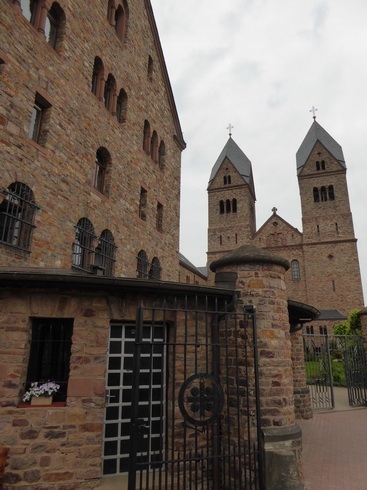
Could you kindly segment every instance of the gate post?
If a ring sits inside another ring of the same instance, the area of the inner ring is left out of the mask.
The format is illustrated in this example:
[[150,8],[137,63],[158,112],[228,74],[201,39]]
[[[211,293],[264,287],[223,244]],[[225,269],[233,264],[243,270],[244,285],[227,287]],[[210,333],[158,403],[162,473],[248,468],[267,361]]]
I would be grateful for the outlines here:
[[255,306],[257,313],[257,331],[259,362],[260,409],[261,424],[265,453],[265,472],[266,488],[274,490],[300,490],[304,488],[301,459],[302,440],[301,430],[295,421],[290,333],[287,296],[284,276],[289,267],[288,260],[251,245],[244,245],[213,262],[210,267],[216,274],[216,286],[229,277],[236,278],[234,286],[240,293],[238,305],[242,310],[243,305],[250,304]]
[[303,341],[302,330],[291,332],[292,357],[293,375],[294,388],[295,406],[295,410],[296,418],[309,419],[313,417],[313,413],[311,403],[310,389],[307,385],[304,352],[304,345]]

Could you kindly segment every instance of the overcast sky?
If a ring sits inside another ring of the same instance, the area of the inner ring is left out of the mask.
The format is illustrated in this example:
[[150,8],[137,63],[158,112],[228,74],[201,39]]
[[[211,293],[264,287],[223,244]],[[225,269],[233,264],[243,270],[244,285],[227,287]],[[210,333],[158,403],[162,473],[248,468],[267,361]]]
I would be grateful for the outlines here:
[[273,206],[278,207],[278,214],[294,226],[302,230],[300,205],[295,155],[313,121],[310,108],[317,107],[317,120],[343,148],[348,171],[347,178],[366,298],[367,294],[367,95],[367,0],[217,0],[151,0],[153,7],[187,148],[182,155],[181,224],[181,252],[198,267],[206,264],[207,238],[207,185],[211,170],[228,138],[227,125],[233,124],[233,138],[252,162],[257,199],[256,210],[258,229],[271,214]]

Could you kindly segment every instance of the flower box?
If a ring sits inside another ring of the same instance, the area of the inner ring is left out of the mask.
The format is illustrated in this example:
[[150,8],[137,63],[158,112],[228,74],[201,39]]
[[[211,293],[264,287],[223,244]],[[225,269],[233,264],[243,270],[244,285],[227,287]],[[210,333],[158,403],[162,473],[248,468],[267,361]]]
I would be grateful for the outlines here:
[[43,396],[35,397],[36,396],[32,397],[30,402],[32,406],[38,406],[51,405],[53,400],[53,397],[51,396]]

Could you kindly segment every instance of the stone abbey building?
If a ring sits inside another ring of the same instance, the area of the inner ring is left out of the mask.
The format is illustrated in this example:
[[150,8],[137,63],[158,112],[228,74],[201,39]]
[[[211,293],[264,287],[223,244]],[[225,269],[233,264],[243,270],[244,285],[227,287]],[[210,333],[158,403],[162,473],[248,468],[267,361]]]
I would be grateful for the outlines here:
[[[362,301],[356,252],[341,150],[316,123],[300,150],[299,177],[303,192],[304,236],[275,214],[256,234],[254,212],[255,195],[250,162],[230,138],[212,175],[210,186],[209,262],[216,275],[216,286],[209,286],[205,276],[179,253],[180,185],[181,152],[185,147],[150,0],[2,0],[0,12],[0,157],[0,484],[4,489],[29,488],[60,490],[110,488],[111,483],[122,489],[227,488],[302,488],[301,433],[295,418],[311,416],[299,335],[305,317],[313,320],[319,312],[304,301],[328,309],[330,304],[316,302],[321,285],[330,288],[335,298],[354,308],[354,299]],[[340,284],[347,263],[356,285],[349,298],[341,295]],[[320,250],[313,256],[314,268],[325,267],[323,284],[307,274],[311,250]],[[26,395],[49,382],[57,385],[48,398]],[[337,301],[332,307],[346,313]]]
[[243,244],[251,243],[288,259],[291,266],[285,277],[289,298],[315,306],[320,312],[320,317],[306,329],[310,333],[325,333],[327,328],[331,331],[332,326],[346,318],[351,310],[363,308],[363,296],[357,249],[346,179],[346,164],[341,146],[330,136],[315,119],[296,155],[297,171],[301,202],[303,231],[299,231],[277,214],[276,207],[266,222],[257,230],[255,220],[255,188],[251,162],[230,136],[212,170],[208,188],[209,214],[208,243],[208,261],[209,281],[213,278],[210,267],[212,261]]

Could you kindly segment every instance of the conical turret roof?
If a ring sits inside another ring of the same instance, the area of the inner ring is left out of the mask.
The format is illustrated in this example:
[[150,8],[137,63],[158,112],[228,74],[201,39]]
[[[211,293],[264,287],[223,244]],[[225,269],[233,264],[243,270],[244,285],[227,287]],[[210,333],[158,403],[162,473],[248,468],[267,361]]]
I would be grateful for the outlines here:
[[219,156],[214,166],[213,166],[209,181],[209,185],[211,183],[224,160],[228,158],[233,165],[246,182],[250,184],[250,178],[252,174],[252,169],[251,162],[248,158],[240,148],[234,141],[230,136],[227,142]]
[[317,141],[319,141],[339,162],[345,169],[346,167],[342,148],[323,128],[323,127],[314,120],[296,155],[297,167],[297,174],[299,174],[307,160],[313,148]]

